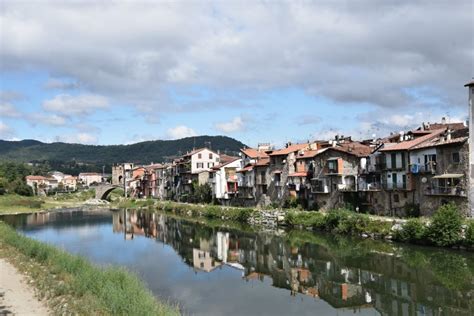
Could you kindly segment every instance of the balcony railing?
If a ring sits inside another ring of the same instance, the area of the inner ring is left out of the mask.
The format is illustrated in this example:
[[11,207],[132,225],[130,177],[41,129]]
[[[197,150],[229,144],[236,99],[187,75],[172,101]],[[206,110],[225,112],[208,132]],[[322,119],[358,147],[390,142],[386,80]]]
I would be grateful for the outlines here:
[[384,189],[389,190],[407,190],[407,183],[398,183],[388,182],[383,185]]
[[354,184],[348,185],[350,184],[338,184],[338,190],[340,191],[353,192],[357,190],[356,185]]
[[426,192],[424,193],[427,195],[438,195],[457,196],[467,197],[466,191],[464,188],[457,186],[459,187],[434,187],[428,188]]
[[360,183],[358,187],[358,190],[361,191],[378,191],[382,189],[382,183],[378,182],[373,182],[371,183]]
[[418,173],[429,173],[436,174],[436,169],[437,171],[436,165],[431,163],[427,163],[429,164],[413,164],[409,165],[409,168],[410,172],[415,174]]

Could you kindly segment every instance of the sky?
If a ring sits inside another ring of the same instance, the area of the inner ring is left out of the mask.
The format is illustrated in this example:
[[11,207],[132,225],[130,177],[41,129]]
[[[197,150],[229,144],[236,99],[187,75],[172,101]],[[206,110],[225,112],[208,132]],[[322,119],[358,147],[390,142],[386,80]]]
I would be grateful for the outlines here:
[[237,139],[250,146],[269,142],[276,145],[286,142],[333,138],[336,134],[351,135],[355,139],[378,137],[419,126],[423,122],[439,122],[443,116],[449,121],[466,121],[468,113],[467,89],[462,86],[474,77],[474,2],[470,0],[449,1],[435,0],[337,1],[234,1],[14,1],[0,0],[0,139],[13,140],[32,139],[90,144],[128,144],[146,140],[173,139],[198,135],[226,135]]

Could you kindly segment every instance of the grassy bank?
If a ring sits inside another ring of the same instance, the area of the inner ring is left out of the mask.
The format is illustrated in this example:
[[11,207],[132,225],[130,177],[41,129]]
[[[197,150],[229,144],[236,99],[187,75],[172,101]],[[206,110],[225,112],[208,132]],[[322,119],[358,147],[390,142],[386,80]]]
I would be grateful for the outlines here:
[[[341,235],[346,235],[377,239],[386,239],[415,244],[474,249],[474,221],[463,218],[454,205],[449,204],[440,208],[431,219],[410,219],[406,221],[400,221],[400,219],[381,217],[357,213],[344,209],[333,210],[325,213],[319,212],[304,211],[293,209],[285,210],[285,216],[284,221],[278,221],[278,225],[287,225],[294,228],[301,228],[307,230],[319,230]],[[229,207],[171,202],[155,202],[148,200],[134,202],[136,206],[142,206],[152,209],[156,209],[186,217],[203,217],[209,219],[229,220],[244,223],[250,223],[262,216],[262,210],[250,208]]]
[[23,273],[29,277],[37,289],[40,297],[46,299],[52,310],[57,314],[102,315],[179,315],[179,310],[157,301],[152,294],[137,277],[120,268],[112,267],[103,268],[93,265],[82,257],[71,255],[56,248],[23,236],[4,223],[0,221],[0,255],[7,258]]
[[0,214],[34,212],[56,208],[67,207],[72,207],[80,205],[85,201],[95,196],[93,191],[83,191],[85,192],[59,194],[54,196],[41,197],[37,196],[23,196],[15,194],[8,194],[0,195]]

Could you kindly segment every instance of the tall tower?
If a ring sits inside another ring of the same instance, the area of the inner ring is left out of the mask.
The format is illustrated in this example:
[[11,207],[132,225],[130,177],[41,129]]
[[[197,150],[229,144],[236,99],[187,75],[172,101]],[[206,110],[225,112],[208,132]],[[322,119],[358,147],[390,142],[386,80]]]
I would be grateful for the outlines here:
[[470,217],[474,217],[474,145],[473,141],[474,135],[474,80],[473,80],[463,86],[468,87],[469,93],[468,91],[469,107],[469,188],[468,192],[469,212]]

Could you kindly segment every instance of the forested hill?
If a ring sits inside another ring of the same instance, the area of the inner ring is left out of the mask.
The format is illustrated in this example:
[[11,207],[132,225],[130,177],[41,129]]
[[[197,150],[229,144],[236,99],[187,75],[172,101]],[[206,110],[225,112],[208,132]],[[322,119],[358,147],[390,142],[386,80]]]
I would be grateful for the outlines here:
[[75,162],[97,165],[100,164],[110,165],[114,163],[127,162],[141,163],[162,162],[181,153],[183,154],[195,148],[205,147],[209,147],[213,150],[229,154],[237,154],[244,144],[232,138],[224,136],[197,136],[174,140],[163,140],[149,141],[126,145],[89,145],[62,143],[44,143],[34,140],[10,141],[0,140],[0,161],[33,162],[47,161],[66,162],[76,161]]

